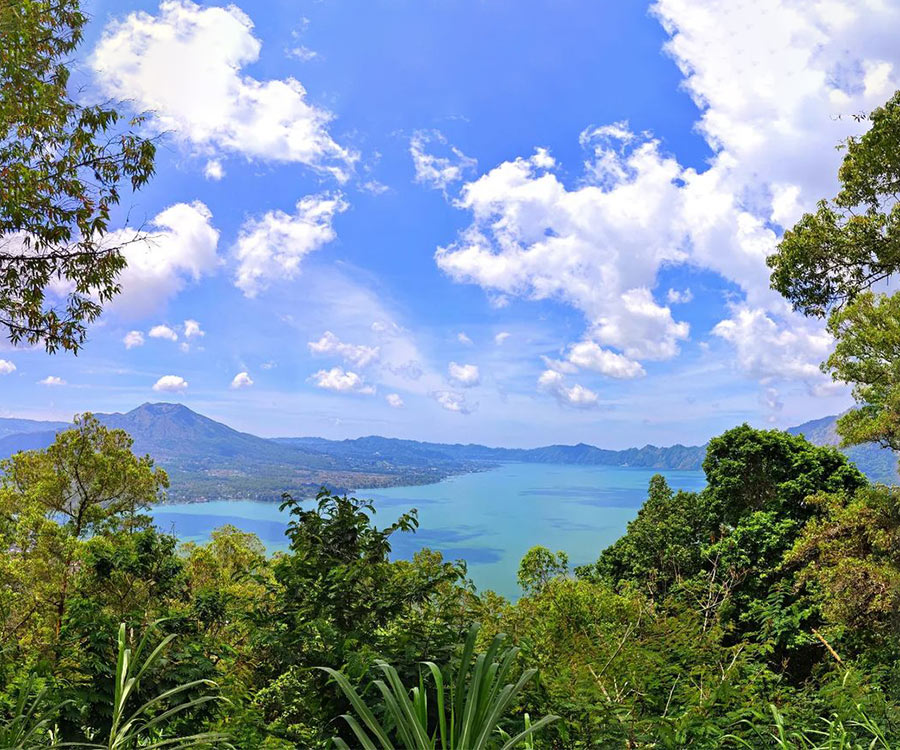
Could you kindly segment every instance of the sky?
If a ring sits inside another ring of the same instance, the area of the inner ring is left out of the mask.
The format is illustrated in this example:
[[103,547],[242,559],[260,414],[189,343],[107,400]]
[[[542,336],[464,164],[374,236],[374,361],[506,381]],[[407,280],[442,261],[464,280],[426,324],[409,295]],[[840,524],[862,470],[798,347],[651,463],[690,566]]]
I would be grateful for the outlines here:
[[126,111],[148,113],[148,133],[160,134],[156,177],[137,194],[123,194],[113,241],[144,232],[144,241],[127,245],[121,293],[92,327],[79,355],[0,345],[0,415],[62,420],[82,411],[127,411],[146,401],[174,401],[253,434],[346,438],[374,434],[428,440],[514,446],[585,442],[605,447],[702,442],[739,423],[783,428],[849,408],[849,391],[818,370],[833,345],[821,322],[802,318],[770,288],[766,261],[784,230],[837,188],[838,143],[866,127],[852,116],[871,111],[900,87],[900,3],[895,0],[661,0],[647,4],[630,0],[242,0],[234,4],[88,0],[90,23],[75,65],[74,84],[85,101],[119,100]]

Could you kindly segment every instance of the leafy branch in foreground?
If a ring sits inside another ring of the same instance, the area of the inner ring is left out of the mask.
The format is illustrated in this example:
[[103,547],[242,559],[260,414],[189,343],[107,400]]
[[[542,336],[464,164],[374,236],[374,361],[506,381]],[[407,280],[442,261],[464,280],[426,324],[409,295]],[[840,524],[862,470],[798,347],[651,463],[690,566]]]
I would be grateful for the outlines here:
[[[519,650],[513,647],[503,648],[504,634],[496,635],[486,653],[474,654],[479,625],[471,626],[463,648],[461,663],[455,679],[450,685],[448,702],[442,670],[432,662],[423,662],[434,682],[434,700],[436,712],[436,727],[429,729],[429,702],[424,670],[420,671],[419,685],[410,690],[403,685],[395,668],[382,660],[375,662],[385,677],[374,682],[384,700],[384,707],[398,744],[394,744],[391,733],[375,716],[344,674],[333,669],[323,668],[333,678],[352,705],[368,731],[352,715],[343,716],[364,750],[404,748],[408,750],[485,750],[501,731],[499,724],[524,688],[537,672],[533,669],[526,670],[516,682],[508,682]],[[510,738],[506,735],[502,750],[510,750],[559,717],[549,715],[532,724],[528,721],[524,730]],[[337,737],[334,744],[346,750],[349,746]]]

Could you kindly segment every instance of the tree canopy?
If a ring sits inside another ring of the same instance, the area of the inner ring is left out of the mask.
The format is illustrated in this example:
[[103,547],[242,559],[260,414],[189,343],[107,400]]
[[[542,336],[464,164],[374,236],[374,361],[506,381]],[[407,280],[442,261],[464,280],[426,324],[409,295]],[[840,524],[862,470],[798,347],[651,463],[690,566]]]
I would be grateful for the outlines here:
[[137,191],[154,173],[155,143],[139,134],[141,117],[126,119],[113,104],[83,104],[70,93],[71,59],[82,41],[86,18],[79,0],[20,0],[0,3],[0,183],[0,325],[12,343],[42,344],[49,353],[61,349],[77,351],[86,339],[87,327],[119,290],[116,278],[125,266],[122,241],[112,241],[109,228],[113,210],[120,202],[123,183]]

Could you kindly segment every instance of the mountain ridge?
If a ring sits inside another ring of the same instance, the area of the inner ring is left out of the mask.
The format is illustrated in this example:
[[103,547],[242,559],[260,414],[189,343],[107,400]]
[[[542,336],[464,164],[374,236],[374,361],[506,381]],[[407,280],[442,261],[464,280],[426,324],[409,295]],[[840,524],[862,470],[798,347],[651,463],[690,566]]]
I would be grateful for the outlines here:
[[[97,413],[96,418],[107,427],[123,429],[133,437],[135,453],[151,455],[170,475],[172,500],[200,501],[211,498],[278,499],[283,491],[309,495],[324,484],[339,491],[405,484],[433,483],[450,475],[482,470],[502,462],[549,463],[580,465],[603,465],[665,470],[700,470],[707,446],[657,446],[652,444],[619,450],[605,449],[583,442],[572,445],[556,444],[531,448],[490,447],[476,443],[438,443],[375,435],[337,440],[315,437],[264,438],[240,431],[176,403],[145,403],[127,412]],[[42,449],[52,443],[57,431],[72,426],[63,422],[0,418],[0,459],[20,450]],[[874,481],[900,482],[895,454],[872,444],[841,449]],[[836,416],[826,416],[785,430],[793,434],[804,434],[812,443],[837,446]]]

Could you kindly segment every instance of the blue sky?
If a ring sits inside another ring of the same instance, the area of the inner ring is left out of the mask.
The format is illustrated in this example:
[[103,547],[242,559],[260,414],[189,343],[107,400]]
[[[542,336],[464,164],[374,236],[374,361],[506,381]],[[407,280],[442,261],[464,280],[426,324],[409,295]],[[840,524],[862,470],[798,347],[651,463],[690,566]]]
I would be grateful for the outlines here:
[[368,434],[511,445],[585,441],[606,447],[699,442],[739,422],[784,427],[847,408],[850,396],[817,371],[831,344],[819,323],[800,318],[768,288],[765,261],[782,230],[835,188],[836,142],[862,127],[847,115],[877,106],[898,87],[900,56],[890,34],[900,20],[894,3],[763,0],[759,2],[520,0],[243,0],[236,4],[94,0],[77,76],[85,97],[127,100],[126,108],[152,112],[150,128],[162,132],[157,175],[147,188],[123,201],[116,237],[126,239],[143,226],[149,241],[130,249],[122,296],[105,312],[79,356],[2,346],[0,358],[0,413],[39,418],[68,418],[81,411],[125,411],[145,401],[174,400],[256,434],[352,437]]

